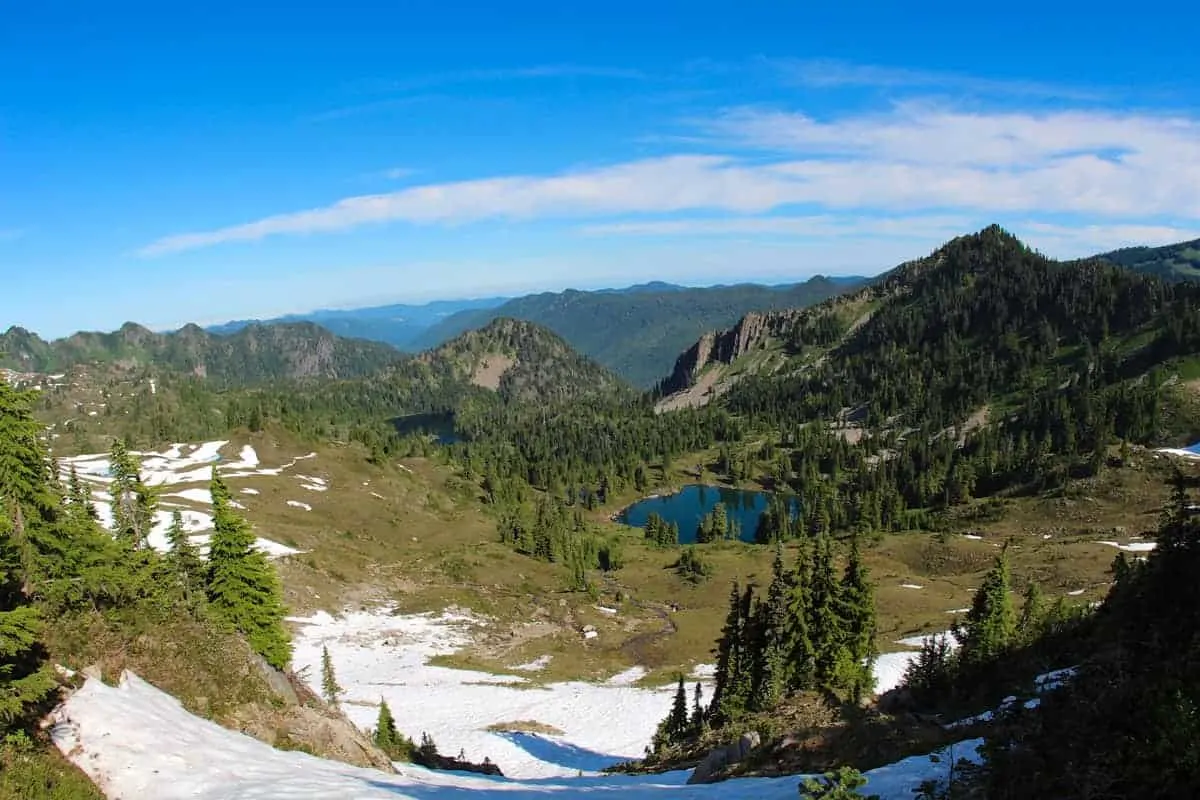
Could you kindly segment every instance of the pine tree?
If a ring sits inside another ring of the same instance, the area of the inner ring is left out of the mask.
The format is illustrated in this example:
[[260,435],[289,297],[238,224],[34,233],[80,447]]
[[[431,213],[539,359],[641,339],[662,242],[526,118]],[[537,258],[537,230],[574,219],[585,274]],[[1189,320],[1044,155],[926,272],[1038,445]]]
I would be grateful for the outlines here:
[[1016,619],[1010,592],[1010,573],[1006,546],[974,595],[972,606],[961,629],[956,631],[961,646],[959,657],[966,664],[978,664],[990,661],[1005,651],[1012,642],[1016,628]]
[[412,741],[398,731],[392,714],[385,700],[381,698],[377,723],[372,737],[375,745],[393,761],[410,761],[413,755],[414,747]]
[[826,688],[837,688],[839,674],[850,656],[845,645],[846,637],[838,611],[839,595],[839,584],[835,575],[830,541],[827,535],[817,536],[814,547],[813,564],[809,596],[809,614],[808,625],[813,651],[816,684]]
[[701,683],[697,682],[694,689],[692,711],[690,721],[690,725],[694,733],[699,734],[703,729],[705,721],[705,707],[703,703],[703,692]]
[[1033,642],[1040,636],[1047,617],[1048,610],[1045,597],[1039,585],[1035,581],[1030,581],[1024,594],[1023,603],[1017,630],[1022,640],[1026,642]]
[[291,656],[290,638],[283,622],[285,611],[279,579],[265,555],[255,547],[255,538],[247,523],[232,510],[229,491],[214,467],[211,484],[214,532],[210,541],[209,562],[206,586],[211,609],[221,618],[245,635],[252,648],[278,669],[285,668]]
[[715,726],[719,726],[730,720],[730,712],[737,706],[736,688],[739,678],[738,674],[741,642],[743,634],[741,612],[741,592],[738,580],[733,580],[726,620],[717,644],[713,694],[709,710]]
[[147,548],[149,535],[152,528],[157,502],[153,491],[142,482],[140,475],[140,463],[121,439],[115,439],[112,445],[109,458],[112,475],[111,483],[113,527],[116,538],[137,549]]
[[758,667],[752,690],[752,706],[759,710],[769,710],[777,704],[785,692],[788,681],[788,660],[793,646],[789,638],[789,601],[791,593],[790,577],[784,567],[782,547],[777,541],[772,568],[772,581],[768,588],[767,600],[759,606],[757,627],[761,638],[761,650],[757,662]]
[[322,692],[325,699],[331,706],[338,707],[343,689],[338,683],[336,677],[332,660],[327,646],[322,646]]
[[183,587],[186,599],[190,601],[193,594],[203,588],[204,578],[204,563],[197,549],[190,540],[185,530],[181,512],[177,510],[172,513],[172,522],[166,534],[170,548],[166,556],[167,562],[178,577]]
[[689,719],[687,694],[684,682],[684,678],[681,673],[678,677],[677,689],[671,710],[666,722],[666,732],[670,743],[677,744],[685,739],[689,731]]
[[12,541],[9,503],[0,499],[0,582],[0,732],[27,722],[38,707],[53,692],[56,682],[39,639],[42,629],[42,621],[36,608],[22,589],[18,555]]
[[862,562],[857,537],[853,541],[838,595],[841,623],[850,660],[846,676],[838,682],[847,689],[851,698],[857,703],[873,689],[873,665],[877,654],[875,646],[876,618],[873,590],[869,581],[866,567]]
[[806,690],[816,687],[816,673],[815,654],[808,624],[813,617],[810,598],[812,566],[810,562],[810,549],[802,540],[797,554],[796,567],[791,580],[791,590],[788,600],[787,639],[789,645],[787,679],[787,687],[793,691]]

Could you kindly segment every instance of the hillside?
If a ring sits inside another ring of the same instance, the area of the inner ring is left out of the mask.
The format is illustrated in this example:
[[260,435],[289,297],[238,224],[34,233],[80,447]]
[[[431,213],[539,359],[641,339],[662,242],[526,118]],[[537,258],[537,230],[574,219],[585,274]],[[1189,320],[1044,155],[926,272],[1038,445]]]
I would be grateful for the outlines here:
[[113,333],[81,332],[49,343],[21,328],[11,328],[0,336],[0,366],[28,373],[66,372],[69,368],[87,364],[110,364],[126,369],[152,367],[169,373],[194,375],[220,385],[246,385],[282,379],[305,378],[346,378],[373,373],[403,357],[392,347],[374,342],[341,338],[314,324],[251,325],[229,335],[215,335],[190,324],[173,333],[159,334],[133,323],[127,323]]
[[464,331],[481,326],[498,316],[526,320],[549,328],[578,350],[638,387],[647,388],[669,368],[673,358],[705,331],[730,325],[748,312],[804,307],[849,290],[862,279],[817,277],[802,283],[784,286],[741,285],[695,288],[650,284],[619,291],[570,291],[532,295],[512,300],[496,308],[458,313],[429,329],[417,342],[423,346],[434,347]]
[[1200,239],[1158,247],[1133,247],[1120,249],[1099,255],[1095,258],[1142,273],[1159,277],[1166,280],[1200,279]]
[[471,330],[419,356],[419,360],[432,364],[445,364],[464,381],[481,388],[496,391],[504,400],[541,403],[570,401],[588,395],[612,395],[633,393],[621,379],[590,359],[577,353],[566,341],[540,325],[518,319],[496,318],[478,330]]
[[910,425],[959,423],[987,403],[1018,404],[1024,393],[1064,381],[1074,385],[1085,374],[1106,384],[1143,373],[1152,366],[1171,361],[1190,376],[1197,347],[1195,306],[1200,294],[1191,284],[1171,284],[1096,260],[1064,263],[1042,257],[996,226],[954,240],[927,257],[903,264],[869,286],[809,309],[748,315],[730,330],[707,334],[678,358],[673,372],[661,383],[662,407],[704,402],[728,392],[730,407],[763,411],[789,397],[804,398],[796,413],[831,416],[856,409],[878,423],[896,413],[907,413]]
[[339,336],[382,342],[405,351],[412,351],[414,342],[429,328],[456,313],[497,307],[511,298],[494,297],[468,300],[453,300],[435,301],[419,305],[397,304],[340,310],[336,309],[325,309],[262,320],[237,320],[205,328],[211,333],[224,335],[235,333],[253,324],[272,325],[301,322],[315,323]]

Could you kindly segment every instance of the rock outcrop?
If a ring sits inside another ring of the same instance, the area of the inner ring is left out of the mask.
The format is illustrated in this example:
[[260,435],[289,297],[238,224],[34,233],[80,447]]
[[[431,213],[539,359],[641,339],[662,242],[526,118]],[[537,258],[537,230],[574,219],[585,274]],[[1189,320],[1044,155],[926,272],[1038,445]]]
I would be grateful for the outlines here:
[[726,770],[732,765],[744,760],[757,748],[761,745],[761,738],[757,732],[752,731],[743,734],[737,741],[724,746],[714,748],[695,768],[686,783],[691,784],[711,783],[720,780]]

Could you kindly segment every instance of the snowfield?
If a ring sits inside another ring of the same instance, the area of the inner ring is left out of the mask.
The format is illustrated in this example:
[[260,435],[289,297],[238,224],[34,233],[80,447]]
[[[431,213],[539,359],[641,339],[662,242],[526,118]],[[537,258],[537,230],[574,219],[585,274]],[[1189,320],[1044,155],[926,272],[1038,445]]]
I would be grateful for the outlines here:
[[[619,797],[625,800],[736,800],[794,800],[801,776],[737,779],[709,785],[687,785],[688,770],[648,776],[614,775],[517,780],[450,772],[435,772],[411,765],[398,765],[399,775],[355,767],[293,751],[283,751],[187,713],[176,700],[127,671],[116,688],[91,678],[52,714],[52,737],[59,750],[98,785],[109,800],[229,800],[327,800],[334,797],[349,800],[534,800],[547,797]],[[907,800],[924,780],[945,778],[952,762],[962,758],[977,760],[981,738],[962,742],[934,756],[917,756],[867,772],[867,789],[887,800]],[[619,721],[602,713],[584,721],[601,732],[619,727]],[[471,706],[457,710],[470,714]]]
[[[225,479],[277,475],[303,458],[312,458],[316,454],[307,454],[279,468],[262,468],[256,451],[252,445],[242,446],[235,460],[222,461],[221,451],[231,443],[222,440],[197,444],[176,443],[163,452],[133,452],[141,461],[141,474],[144,484],[153,487],[182,487],[162,494],[148,541],[151,547],[161,551],[170,549],[166,534],[171,524],[173,511],[179,511],[190,540],[200,546],[202,554],[206,552],[213,521],[210,513],[179,504],[176,499],[210,507],[211,496],[208,486],[214,464]],[[105,488],[111,483],[111,467],[107,454],[92,454],[61,458],[60,465],[64,480],[72,468],[91,491],[93,506],[102,525],[112,528],[111,495]],[[293,555],[301,551],[259,536],[255,545],[272,558]],[[241,489],[245,495],[259,494],[255,489]],[[203,484],[183,488],[187,484]],[[237,508],[246,508],[235,502]]]

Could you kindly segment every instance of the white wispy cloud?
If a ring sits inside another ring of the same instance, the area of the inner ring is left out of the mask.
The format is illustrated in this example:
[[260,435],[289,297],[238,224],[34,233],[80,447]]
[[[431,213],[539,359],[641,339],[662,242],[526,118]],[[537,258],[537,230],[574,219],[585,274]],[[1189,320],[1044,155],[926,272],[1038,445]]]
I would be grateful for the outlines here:
[[580,233],[592,236],[610,236],[614,235],[675,237],[762,235],[806,238],[881,237],[902,239],[939,240],[952,237],[979,225],[980,221],[969,217],[932,215],[885,217],[822,214],[799,216],[762,216],[723,218],[689,218],[665,220],[646,220],[596,224],[581,226]]
[[989,214],[1092,217],[1094,224],[1184,227],[1200,215],[1200,120],[1194,117],[1096,111],[1000,112],[964,111],[926,103],[904,103],[882,112],[820,119],[801,113],[751,108],[732,108],[702,123],[713,152],[667,156],[545,175],[515,175],[408,187],[394,192],[345,198],[327,206],[282,214],[211,230],[169,235],[144,246],[139,253],[150,256],[275,236],[327,232],[392,221],[449,225],[492,219],[518,220],[639,216],[706,211],[746,216],[799,206],[826,214],[867,213],[878,215],[956,214],[974,217]]
[[814,88],[870,87],[887,90],[940,90],[986,95],[1001,95],[1064,100],[1096,100],[1108,96],[1112,91],[1106,91],[1027,80],[990,78],[960,73],[851,62],[835,59],[772,59],[768,63],[777,70],[786,81]]

